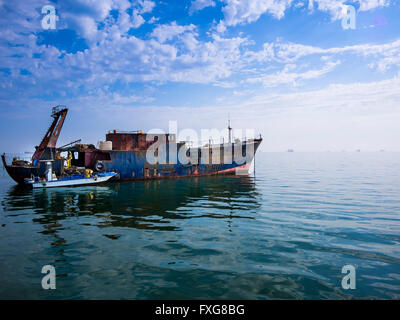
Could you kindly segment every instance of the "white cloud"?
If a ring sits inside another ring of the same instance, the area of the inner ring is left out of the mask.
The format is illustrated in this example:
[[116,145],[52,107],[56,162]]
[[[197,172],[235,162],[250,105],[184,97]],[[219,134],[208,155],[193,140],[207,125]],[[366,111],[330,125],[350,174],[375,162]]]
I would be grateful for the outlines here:
[[132,18],[132,28],[138,28],[145,23],[145,22],[144,18],[140,15],[136,13],[133,13]]
[[140,0],[138,1],[140,8],[138,11],[138,13],[143,14],[152,12],[155,6],[155,2],[154,1],[144,0]]
[[[318,10],[323,11],[330,13],[332,20],[336,20],[341,18],[343,14],[342,9],[344,5],[348,4],[348,1],[344,0],[309,0],[311,11],[313,8],[313,2],[317,3]],[[359,7],[359,11],[367,11],[372,10],[376,8],[386,6],[390,4],[391,0],[358,0]]]
[[137,28],[138,28],[145,23],[145,20],[142,15],[148,13],[152,12],[156,4],[152,1],[144,0],[138,0],[137,7],[133,10],[132,15],[132,23],[131,27],[136,29]]
[[[139,82],[168,82],[208,83],[216,86],[228,88],[239,84],[255,82],[263,83],[268,88],[288,83],[298,85],[309,79],[315,79],[334,70],[336,64],[328,61],[347,61],[343,54],[356,55],[371,58],[365,64],[384,72],[391,68],[400,66],[400,40],[385,44],[367,44],[343,47],[321,48],[279,40],[273,43],[265,43],[261,51],[249,51],[246,46],[251,42],[244,36],[229,38],[210,30],[209,38],[199,37],[199,28],[192,24],[186,25],[179,25],[175,22],[167,24],[156,25],[149,39],[142,39],[128,34],[129,29],[145,23],[142,15],[147,14],[153,10],[155,3],[147,1],[137,1],[133,3],[121,0],[99,2],[98,8],[93,8],[89,0],[76,2],[68,1],[63,2],[64,17],[68,17],[68,24],[74,23],[82,36],[88,40],[89,48],[82,52],[68,53],[52,46],[38,45],[36,32],[41,31],[40,23],[32,24],[31,19],[41,19],[37,9],[41,5],[40,1],[31,0],[29,10],[21,4],[21,11],[25,13],[29,19],[18,17],[11,11],[2,11],[2,37],[12,44],[24,43],[24,47],[15,45],[9,46],[6,41],[0,45],[0,52],[3,65],[9,69],[10,75],[1,78],[0,86],[5,89],[24,87],[28,95],[40,91],[49,94],[56,91],[67,91],[72,94],[78,94],[82,88],[89,90],[96,87],[107,86],[118,81],[126,83]],[[301,58],[313,55],[324,57],[325,66],[318,68],[314,67],[290,69],[290,64],[299,64]],[[107,12],[109,8],[119,10],[117,22]],[[97,29],[98,21],[103,21],[104,27],[100,33]],[[20,69],[29,70],[30,76],[21,76]],[[15,94],[15,92],[5,90],[2,95]],[[224,31],[225,24],[222,20],[218,25]],[[125,11],[132,8],[133,18]],[[268,69],[265,65],[273,64],[274,69]],[[40,59],[33,58],[33,54],[40,55]]]
[[150,24],[152,24],[159,20],[161,18],[155,17],[154,16],[147,22]]
[[[155,2],[147,0],[137,0],[132,2],[125,0],[63,0],[56,6],[57,11],[61,18],[60,20],[61,24],[58,28],[71,28],[76,30],[80,36],[92,43],[99,40],[102,35],[98,30],[98,26],[100,22],[106,22],[107,17],[109,17],[110,10],[115,9],[119,11],[119,17],[117,22],[121,27],[121,31],[125,32],[132,28],[138,28],[146,22],[142,15],[152,12],[155,6]],[[127,14],[127,9],[132,9],[132,15]]]
[[361,0],[359,1],[360,5],[360,11],[366,11],[380,7],[387,6],[394,2],[393,0]]
[[219,33],[224,33],[227,29],[224,22],[222,20],[217,24],[216,29],[216,31]]
[[[259,19],[261,15],[267,13],[278,19],[283,18],[287,9],[293,6],[296,8],[301,8],[304,3],[291,0],[223,0],[226,4],[222,10],[224,14],[224,22],[226,26],[233,26],[255,22]],[[308,0],[308,8],[311,13],[316,9],[327,12],[331,15],[333,21],[342,17],[343,12],[342,11],[343,5],[348,2],[345,0]],[[388,0],[358,0],[360,11],[366,11],[389,5],[392,1]]]
[[162,43],[167,42],[165,41],[171,40],[175,37],[188,31],[194,31],[196,27],[192,24],[184,26],[178,25],[177,26],[176,22],[172,22],[172,23],[164,25],[160,25],[155,28],[152,32],[151,36],[156,38]]
[[69,28],[77,30],[81,37],[82,37],[90,41],[95,40],[97,35],[97,26],[96,22],[92,17],[84,15],[78,16],[69,14],[65,14],[63,18],[67,20],[68,22]]
[[189,12],[191,14],[195,13],[194,12],[202,10],[207,7],[213,7],[216,5],[215,1],[211,0],[193,0],[190,7]]
[[269,13],[278,19],[282,18],[286,9],[291,5],[292,0],[229,0],[225,0],[226,4],[223,8],[224,18],[225,24],[228,26],[234,26],[240,24],[250,23],[258,20],[261,15],[267,12]]
[[342,17],[343,13],[343,3],[347,1],[345,0],[310,0],[308,1],[313,1],[318,4],[317,5],[317,9],[321,11],[328,12],[331,16],[332,20],[336,20]]
[[340,60],[335,62],[329,62],[320,69],[314,69],[305,71],[301,73],[291,71],[297,66],[289,64],[285,66],[283,70],[279,72],[274,74],[270,74],[256,77],[248,78],[245,82],[252,83],[260,82],[266,87],[275,87],[279,85],[286,84],[290,84],[297,85],[297,82],[304,80],[314,79],[318,78],[327,73],[333,70],[336,66],[340,64]]
[[230,112],[233,126],[237,126],[253,128],[265,136],[262,148],[269,151],[284,151],[293,147],[296,151],[329,150],[335,151],[348,150],[400,150],[398,144],[400,113],[398,102],[400,98],[400,76],[385,80],[362,83],[340,84],[332,84],[318,90],[304,90],[287,93],[271,93],[259,92],[243,98],[224,99],[219,106],[210,107],[206,110],[196,110],[199,120],[205,120],[216,109],[221,115]]
[[376,67],[381,71],[385,71],[392,66],[400,66],[400,40],[396,40],[392,42],[383,44],[364,44],[341,47],[323,48],[305,45],[289,42],[284,42],[278,39],[275,43],[265,43],[262,50],[258,51],[248,51],[244,54],[248,62],[254,61],[261,62],[267,62],[274,61],[284,63],[293,63],[304,57],[314,55],[319,55],[325,59],[329,56],[333,56],[347,54],[353,54],[365,57],[374,57],[374,62],[370,65]]
[[[104,0],[100,1],[94,0],[66,0],[61,2],[56,6],[57,14],[60,16],[58,28],[63,28],[67,27],[75,30],[84,38],[91,42],[96,40],[97,36],[97,23],[104,20],[108,16],[109,12],[114,6],[113,0]],[[37,7],[42,7],[39,3]]]
[[145,103],[154,101],[154,98],[149,97],[145,98],[143,96],[135,95],[130,95],[124,96],[118,93],[113,93],[110,97],[105,96],[102,98],[106,97],[108,101],[109,104],[124,105],[131,105],[136,102],[140,102]]
[[[70,23],[74,22],[79,31],[89,41],[89,48],[75,53],[69,53],[51,46],[37,45],[37,35],[31,34],[28,39],[26,35],[20,35],[21,26],[16,30],[10,27],[4,30],[3,36],[9,38],[11,43],[24,43],[24,47],[18,46],[10,46],[6,43],[0,44],[0,52],[2,59],[2,68],[6,65],[10,73],[10,77],[0,77],[0,87],[5,88],[17,88],[21,86],[26,88],[25,93],[34,95],[38,92],[50,95],[54,92],[58,92],[67,90],[69,94],[78,94],[82,89],[89,90],[98,87],[105,87],[118,81],[127,83],[138,82],[152,82],[178,81],[194,83],[212,83],[230,76],[235,66],[235,62],[241,57],[241,47],[246,44],[247,39],[239,37],[233,38],[225,38],[213,35],[209,41],[199,41],[195,25],[179,25],[174,22],[169,24],[156,26],[150,39],[143,40],[128,34],[128,30],[134,26],[129,15],[121,11],[116,22],[110,16],[106,17],[104,28],[98,33],[94,16],[84,15],[79,15],[79,19],[75,19],[72,13],[64,12],[65,16],[71,15]],[[23,77],[19,74],[21,69],[27,69],[31,74]],[[128,4],[120,1],[117,6],[126,10]],[[2,96],[14,94],[7,90]],[[41,59],[33,58],[34,54],[39,55]],[[138,25],[144,22],[139,18]],[[22,56],[16,59],[12,56]]]

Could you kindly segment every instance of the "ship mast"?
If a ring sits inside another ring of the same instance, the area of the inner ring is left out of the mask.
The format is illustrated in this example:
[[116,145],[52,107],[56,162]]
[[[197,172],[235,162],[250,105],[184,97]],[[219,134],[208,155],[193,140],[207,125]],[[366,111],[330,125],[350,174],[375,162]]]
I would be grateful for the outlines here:
[[232,128],[230,126],[230,116],[228,113],[228,125],[229,139],[229,143],[233,142],[231,140],[231,134]]

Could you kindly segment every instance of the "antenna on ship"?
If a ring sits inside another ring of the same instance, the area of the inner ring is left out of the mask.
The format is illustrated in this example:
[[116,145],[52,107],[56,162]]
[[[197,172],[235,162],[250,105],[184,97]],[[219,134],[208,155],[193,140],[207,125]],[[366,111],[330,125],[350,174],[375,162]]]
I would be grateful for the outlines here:
[[228,112],[228,125],[229,139],[229,143],[231,143],[231,134],[232,128],[230,126],[230,116]]

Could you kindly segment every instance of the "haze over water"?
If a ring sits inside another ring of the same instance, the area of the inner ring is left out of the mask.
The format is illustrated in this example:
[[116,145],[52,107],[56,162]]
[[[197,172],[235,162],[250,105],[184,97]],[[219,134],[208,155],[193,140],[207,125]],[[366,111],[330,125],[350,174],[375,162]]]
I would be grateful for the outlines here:
[[[383,152],[369,153],[295,153],[258,153],[256,157],[256,173],[249,176],[222,176],[159,181],[112,183],[104,186],[39,190],[29,190],[18,188],[1,167],[0,191],[0,299],[332,299],[371,298],[400,299],[400,153]],[[41,286],[43,265],[54,265],[57,275],[57,290],[44,290]],[[345,290],[341,288],[342,267],[348,264],[356,266],[356,290]]]

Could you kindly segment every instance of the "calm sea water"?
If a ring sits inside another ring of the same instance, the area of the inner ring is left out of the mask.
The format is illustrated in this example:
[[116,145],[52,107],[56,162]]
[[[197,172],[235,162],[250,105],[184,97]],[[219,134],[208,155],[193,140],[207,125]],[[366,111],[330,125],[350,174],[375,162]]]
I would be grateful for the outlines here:
[[[105,186],[40,190],[27,190],[16,187],[1,167],[0,191],[0,298],[23,299],[340,299],[362,298],[400,299],[400,153],[261,153],[257,154],[255,175],[198,178],[162,181],[114,183]],[[348,263],[356,267],[356,290],[345,290],[341,288],[342,267]],[[56,290],[44,290],[41,286],[43,265],[54,265],[57,275]]]

